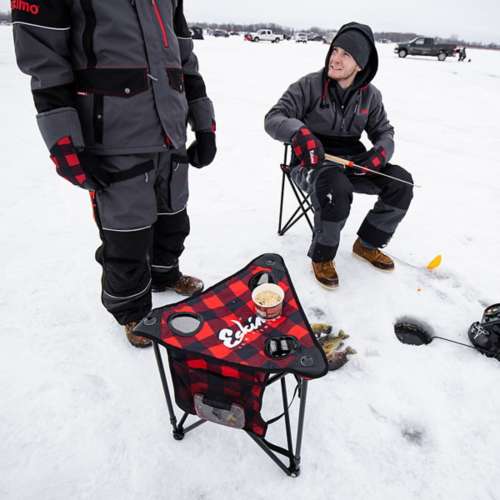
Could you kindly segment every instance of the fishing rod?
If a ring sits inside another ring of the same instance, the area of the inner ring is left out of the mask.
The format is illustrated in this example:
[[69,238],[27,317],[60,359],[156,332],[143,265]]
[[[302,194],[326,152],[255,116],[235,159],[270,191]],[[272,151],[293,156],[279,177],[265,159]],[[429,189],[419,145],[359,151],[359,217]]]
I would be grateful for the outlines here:
[[325,160],[335,163],[340,164],[347,168],[356,168],[361,170],[364,172],[368,172],[394,180],[414,187],[420,188],[423,186],[414,184],[410,182],[384,173],[364,166],[358,165],[352,161],[344,159],[343,158],[328,154],[325,154]]

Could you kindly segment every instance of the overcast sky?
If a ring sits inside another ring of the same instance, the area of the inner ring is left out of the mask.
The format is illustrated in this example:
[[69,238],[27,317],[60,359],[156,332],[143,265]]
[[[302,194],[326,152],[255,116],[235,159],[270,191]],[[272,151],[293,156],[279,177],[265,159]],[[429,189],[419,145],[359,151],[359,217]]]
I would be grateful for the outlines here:
[[[500,43],[500,0],[476,0],[465,5],[464,0],[420,0],[416,3],[403,0],[347,1],[309,0],[184,0],[186,16],[189,22],[231,22],[240,23],[263,22],[273,22],[301,29],[316,26],[327,28],[337,28],[341,25],[352,20],[360,21],[371,25],[375,31],[409,31],[431,36],[435,35],[445,37],[456,35],[469,41],[479,41]],[[9,8],[10,0],[0,0],[0,8],[5,11]],[[117,1],[115,0],[97,0],[101,1]]]

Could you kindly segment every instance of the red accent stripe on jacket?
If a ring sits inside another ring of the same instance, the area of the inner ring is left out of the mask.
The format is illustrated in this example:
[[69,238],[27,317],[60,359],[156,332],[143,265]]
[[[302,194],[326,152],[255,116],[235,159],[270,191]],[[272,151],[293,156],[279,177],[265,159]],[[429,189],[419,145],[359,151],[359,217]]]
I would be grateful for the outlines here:
[[162,34],[162,39],[164,47],[167,48],[169,47],[168,39],[166,30],[159,8],[157,0],[152,0],[153,9]]

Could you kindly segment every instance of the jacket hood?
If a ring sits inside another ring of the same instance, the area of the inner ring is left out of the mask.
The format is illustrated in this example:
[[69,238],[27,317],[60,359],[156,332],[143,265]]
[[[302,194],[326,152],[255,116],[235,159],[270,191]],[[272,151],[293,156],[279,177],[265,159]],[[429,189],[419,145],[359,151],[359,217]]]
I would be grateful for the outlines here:
[[344,32],[350,30],[355,30],[359,32],[367,39],[371,46],[372,50],[368,62],[363,70],[357,75],[353,84],[353,88],[357,89],[371,82],[377,73],[379,61],[372,30],[369,26],[355,22],[351,22],[342,26],[333,40],[330,46],[325,63],[324,76],[325,80],[328,80],[328,74],[329,60],[334,47],[337,37]]

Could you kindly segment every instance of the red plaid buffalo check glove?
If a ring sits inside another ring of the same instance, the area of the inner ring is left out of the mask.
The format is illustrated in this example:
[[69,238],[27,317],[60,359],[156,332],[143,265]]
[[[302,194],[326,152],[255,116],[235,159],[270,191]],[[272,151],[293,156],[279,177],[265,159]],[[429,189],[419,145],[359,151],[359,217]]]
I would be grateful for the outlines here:
[[73,184],[84,189],[95,191],[102,187],[98,182],[93,179],[86,173],[81,164],[80,159],[70,136],[65,136],[58,140],[56,144],[50,149],[51,158],[55,165],[58,174]]
[[325,158],[325,152],[323,146],[317,137],[313,135],[311,131],[305,127],[301,127],[292,139],[292,145],[295,156],[299,159],[301,166],[310,168],[317,166],[323,162]]
[[[385,150],[381,147],[374,147],[362,155],[359,160],[354,162],[362,166],[374,170],[379,171],[386,165],[387,161],[387,155]],[[365,174],[370,175],[372,172],[364,171],[357,171],[355,175],[363,175]]]

